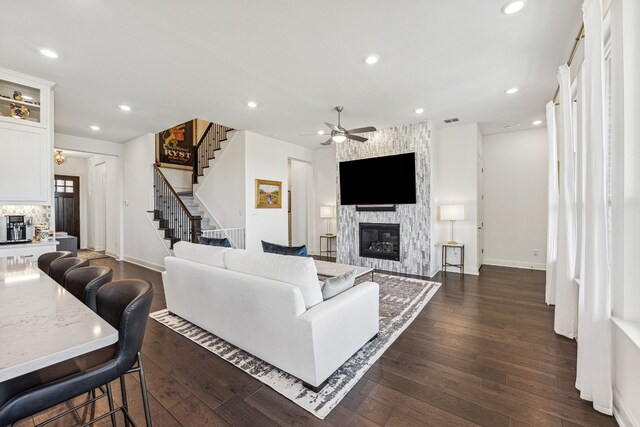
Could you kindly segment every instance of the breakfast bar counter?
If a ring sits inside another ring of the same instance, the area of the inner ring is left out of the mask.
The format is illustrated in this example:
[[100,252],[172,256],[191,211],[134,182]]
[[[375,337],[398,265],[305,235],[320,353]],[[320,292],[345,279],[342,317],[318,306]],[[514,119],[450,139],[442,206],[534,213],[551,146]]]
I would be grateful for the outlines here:
[[39,269],[34,259],[22,257],[0,257],[0,356],[0,382],[34,371],[115,343],[118,339],[118,331],[100,317]]

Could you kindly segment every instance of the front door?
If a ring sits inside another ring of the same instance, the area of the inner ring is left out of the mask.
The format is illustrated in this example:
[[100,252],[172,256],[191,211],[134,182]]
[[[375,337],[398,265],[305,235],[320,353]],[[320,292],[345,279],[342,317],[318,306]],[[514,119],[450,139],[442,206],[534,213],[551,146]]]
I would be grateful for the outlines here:
[[77,237],[78,247],[80,249],[80,223],[79,200],[79,177],[75,176],[55,175],[55,227],[56,231],[66,231],[69,235]]

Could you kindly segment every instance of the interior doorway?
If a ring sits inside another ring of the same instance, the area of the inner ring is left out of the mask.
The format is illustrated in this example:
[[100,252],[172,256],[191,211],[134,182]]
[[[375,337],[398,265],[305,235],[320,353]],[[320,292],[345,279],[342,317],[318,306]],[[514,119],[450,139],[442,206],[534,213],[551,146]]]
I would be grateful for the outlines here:
[[289,244],[295,246],[305,245],[310,248],[313,237],[313,208],[311,204],[311,200],[313,177],[313,170],[310,163],[294,159],[289,159],[288,205],[289,235]]
[[71,236],[77,236],[77,248],[80,249],[80,224],[81,220],[80,215],[80,177],[76,176],[60,175],[55,175],[55,186],[54,190],[55,204],[55,230],[67,232]]
[[102,251],[106,250],[106,162],[103,162],[95,164],[93,172],[94,186],[94,196],[93,201],[94,213],[93,217],[94,221],[94,251]]

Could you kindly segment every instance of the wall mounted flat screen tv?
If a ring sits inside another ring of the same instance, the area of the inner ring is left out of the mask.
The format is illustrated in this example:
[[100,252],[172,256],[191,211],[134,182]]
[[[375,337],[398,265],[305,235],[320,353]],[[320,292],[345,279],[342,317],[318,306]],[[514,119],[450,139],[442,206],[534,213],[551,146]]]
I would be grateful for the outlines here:
[[398,155],[387,156],[340,162],[339,166],[340,186],[340,204],[345,205],[416,204],[416,192],[415,153],[406,153]]

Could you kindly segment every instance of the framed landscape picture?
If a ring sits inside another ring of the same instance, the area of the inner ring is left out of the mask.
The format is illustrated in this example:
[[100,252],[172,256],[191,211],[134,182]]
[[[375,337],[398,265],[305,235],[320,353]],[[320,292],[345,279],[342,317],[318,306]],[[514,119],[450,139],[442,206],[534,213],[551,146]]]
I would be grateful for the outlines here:
[[256,179],[256,208],[282,208],[282,185],[281,181],[273,181]]
[[176,126],[161,132],[156,135],[156,159],[160,166],[164,167],[188,170],[193,170],[193,150],[195,139],[194,124],[194,120]]

